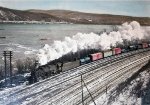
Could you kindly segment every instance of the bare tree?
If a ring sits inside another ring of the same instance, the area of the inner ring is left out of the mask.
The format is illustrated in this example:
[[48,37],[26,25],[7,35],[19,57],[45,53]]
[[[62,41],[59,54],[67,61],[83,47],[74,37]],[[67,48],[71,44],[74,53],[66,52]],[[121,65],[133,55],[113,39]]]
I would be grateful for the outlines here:
[[18,59],[16,62],[16,68],[18,69],[18,73],[20,73],[31,72],[34,68],[35,70],[35,59],[33,58],[27,58],[23,60]]

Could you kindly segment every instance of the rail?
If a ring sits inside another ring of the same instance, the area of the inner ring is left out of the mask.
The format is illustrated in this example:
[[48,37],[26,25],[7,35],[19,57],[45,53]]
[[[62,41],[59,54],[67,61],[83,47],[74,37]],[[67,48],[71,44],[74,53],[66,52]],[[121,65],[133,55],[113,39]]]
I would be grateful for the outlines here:
[[[43,80],[39,82],[29,86],[27,86],[22,89],[21,88],[17,90],[17,89],[12,91],[8,94],[2,94],[1,93],[0,98],[7,97],[9,98],[3,100],[8,104],[13,103],[15,103],[15,105],[19,105],[20,103],[33,104],[41,104],[48,105],[46,104],[53,105],[67,105],[68,103],[71,105],[77,104],[81,104],[81,80],[80,75],[82,74],[83,75],[83,79],[89,90],[94,98],[95,100],[99,95],[99,94],[103,93],[106,87],[107,84],[108,88],[114,86],[113,82],[114,83],[119,83],[118,77],[119,78],[123,78],[122,76],[126,74],[132,73],[138,71],[134,69],[138,67],[141,67],[149,60],[150,48],[147,49],[142,49],[135,51],[114,56],[103,59],[87,64],[74,68],[51,77],[45,80]],[[87,91],[84,90],[84,99],[85,103],[90,103],[91,100],[89,95],[88,95]],[[10,98],[13,99],[11,103],[9,100],[6,100]],[[130,68],[128,67],[126,66],[130,66]],[[100,86],[102,87],[98,87],[98,85]],[[91,86],[95,86],[95,88],[93,87]],[[93,90],[90,89],[92,88]],[[2,103],[1,101],[0,104]]]

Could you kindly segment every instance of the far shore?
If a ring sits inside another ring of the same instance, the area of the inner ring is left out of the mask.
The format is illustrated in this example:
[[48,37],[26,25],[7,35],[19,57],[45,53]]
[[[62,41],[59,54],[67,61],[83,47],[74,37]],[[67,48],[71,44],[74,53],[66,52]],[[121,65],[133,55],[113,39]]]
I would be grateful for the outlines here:
[[4,23],[8,24],[6,23],[19,24],[56,24],[54,23],[59,24],[71,24],[73,23],[63,22],[52,22],[38,21],[0,21],[0,23],[6,24]]
[[[83,24],[89,25],[87,24],[92,25],[122,25],[120,24],[116,24],[112,23],[108,24],[107,22],[107,24],[103,23],[102,24],[88,23],[77,23],[65,22],[61,21],[63,22],[54,22],[56,21],[52,22],[38,21],[0,21],[0,24],[81,24],[85,25]],[[150,26],[150,25],[146,24],[147,25],[142,25],[141,23],[141,26]]]

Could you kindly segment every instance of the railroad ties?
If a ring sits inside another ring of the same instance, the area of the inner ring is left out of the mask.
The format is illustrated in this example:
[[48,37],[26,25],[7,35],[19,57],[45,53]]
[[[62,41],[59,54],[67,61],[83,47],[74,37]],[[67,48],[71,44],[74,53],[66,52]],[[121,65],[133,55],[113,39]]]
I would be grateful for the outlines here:
[[[94,100],[96,99],[105,92],[114,87],[118,84],[124,81],[129,77],[136,72],[148,62],[150,58],[150,48],[146,48],[148,49],[142,49],[134,51],[127,53],[125,53],[100,60],[87,64],[80,66],[70,70],[66,71],[54,76],[36,83],[32,85],[24,87],[24,88],[15,89],[9,93],[7,94],[2,94],[1,93],[0,98],[8,97],[0,101],[0,104],[6,103],[4,104],[18,105],[22,104],[33,105],[37,104],[38,105],[82,105],[83,101],[85,105],[86,105],[92,102],[92,97]],[[84,81],[84,85],[82,87],[81,84],[81,73],[82,75],[82,80]]]

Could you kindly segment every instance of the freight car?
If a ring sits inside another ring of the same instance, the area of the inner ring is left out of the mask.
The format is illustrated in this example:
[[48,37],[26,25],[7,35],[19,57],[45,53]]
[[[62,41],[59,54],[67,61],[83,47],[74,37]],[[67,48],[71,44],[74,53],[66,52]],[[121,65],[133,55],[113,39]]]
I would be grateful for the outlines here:
[[[93,53],[95,54],[90,54],[89,57],[87,57],[80,59],[80,65],[81,65],[95,61],[100,59],[114,55],[117,55],[121,53],[121,48],[112,48],[114,49],[103,51],[104,52]],[[88,59],[88,60],[87,61],[87,59]]]
[[102,57],[108,57],[113,55],[113,51],[111,50],[106,50],[108,51],[104,51],[103,54],[104,56]]
[[115,48],[108,50],[104,51],[96,50],[92,49],[84,50],[74,53],[70,53],[61,57],[61,58],[54,60],[45,65],[41,66],[40,66],[33,71],[35,72],[31,72],[31,76],[35,76],[32,78],[37,81],[41,79],[44,79],[53,75],[58,74],[61,72],[62,72],[75,67],[89,63],[94,61],[115,55],[122,54],[120,53],[125,53],[131,51],[139,49],[146,48],[150,47],[150,44],[146,43],[142,43],[140,44],[127,46],[122,48]]
[[133,51],[138,49],[137,46],[138,45],[131,45],[128,47],[129,51]]
[[148,43],[142,43],[142,47],[144,48],[148,48]]
[[113,55],[117,55],[121,53],[121,48],[114,48],[113,51]]
[[101,52],[97,52],[99,53],[90,54],[89,56],[91,61],[95,61],[100,59],[103,58],[103,53]]

